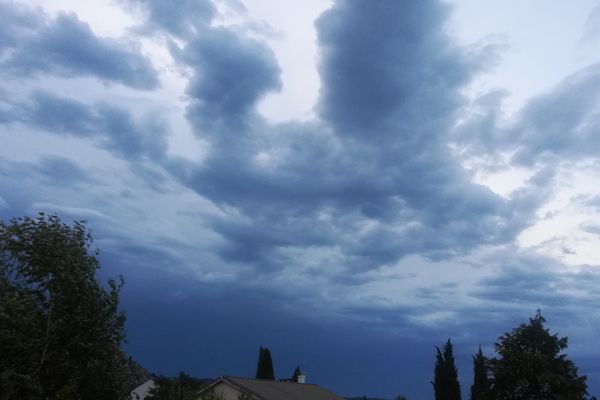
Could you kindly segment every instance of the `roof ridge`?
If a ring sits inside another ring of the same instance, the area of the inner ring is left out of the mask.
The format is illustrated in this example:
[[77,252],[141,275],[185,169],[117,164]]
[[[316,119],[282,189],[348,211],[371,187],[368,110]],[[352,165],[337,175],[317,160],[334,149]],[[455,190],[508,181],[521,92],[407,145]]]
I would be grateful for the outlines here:
[[293,384],[309,386],[319,386],[318,384],[314,383],[300,383],[292,381],[273,380],[267,379],[261,379],[253,378],[241,377],[229,375],[222,375],[221,378],[225,379],[229,378],[236,379],[251,381],[264,382],[268,382],[284,384]]

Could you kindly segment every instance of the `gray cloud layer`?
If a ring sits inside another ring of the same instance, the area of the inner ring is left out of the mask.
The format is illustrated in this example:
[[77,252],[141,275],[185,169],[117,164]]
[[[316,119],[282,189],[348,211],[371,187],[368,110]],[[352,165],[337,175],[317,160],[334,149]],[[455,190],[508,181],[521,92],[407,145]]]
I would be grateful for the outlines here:
[[153,33],[157,30],[162,30],[178,37],[184,38],[193,36],[202,31],[215,15],[216,11],[213,3],[209,0],[178,0],[176,8],[170,0],[119,0],[125,5],[137,10],[141,10],[145,17],[145,23],[138,29],[143,33]]
[[150,62],[142,55],[138,49],[117,40],[97,37],[86,23],[82,22],[74,14],[60,14],[52,19],[37,9],[31,9],[7,2],[1,1],[0,6],[0,20],[2,27],[0,31],[0,69],[14,76],[23,78],[44,74],[52,74],[64,77],[93,76],[108,82],[116,82],[138,89],[152,89],[158,86],[157,73]]
[[530,99],[526,105],[515,117],[508,121],[499,113],[503,92],[489,93],[477,100],[470,111],[471,118],[458,130],[459,142],[473,154],[494,156],[499,153],[512,154],[510,164],[520,166],[536,166],[541,167],[563,160],[576,160],[582,158],[596,158],[600,152],[600,141],[596,138],[600,122],[599,114],[600,96],[600,65],[594,64],[576,72],[566,78],[550,91]]
[[[416,3],[383,2],[367,7],[360,1],[337,2],[316,21],[320,48],[319,67],[322,82],[316,121],[272,124],[260,117],[255,107],[263,95],[281,88],[280,69],[273,53],[266,45],[237,31],[209,25],[216,12],[210,3],[193,2],[182,5],[188,12],[166,12],[164,1],[128,1],[148,18],[144,25],[179,39],[169,44],[175,62],[192,70],[186,91],[189,100],[186,115],[196,135],[208,141],[211,149],[203,162],[185,161],[167,156],[167,126],[156,116],[134,117],[130,111],[101,102],[89,104],[43,91],[34,91],[26,102],[3,101],[0,116],[5,123],[18,123],[61,136],[89,138],[121,159],[129,160],[145,182],[167,182],[167,173],[224,212],[203,217],[203,223],[223,240],[214,249],[224,263],[243,266],[247,274],[267,274],[282,270],[312,268],[335,281],[354,285],[372,278],[362,273],[349,280],[346,273],[374,270],[390,265],[411,254],[435,260],[463,255],[484,246],[510,244],[519,232],[534,220],[536,210],[548,195],[554,175],[553,168],[543,168],[507,200],[474,182],[448,145],[456,141],[492,155],[493,151],[518,150],[512,161],[531,165],[539,154],[552,153],[561,157],[595,153],[595,147],[581,145],[593,141],[597,74],[595,65],[569,78],[552,92],[530,101],[510,128],[500,128],[495,119],[500,95],[492,93],[475,104],[481,109],[457,132],[452,130],[456,119],[469,109],[461,91],[491,58],[487,47],[479,53],[456,46],[446,35],[443,26],[449,9],[435,0]],[[38,44],[48,51],[55,49],[56,56],[46,60],[49,68],[74,68],[73,77],[93,70],[79,59],[86,50],[102,57],[109,43],[95,37],[75,16],[61,15],[53,20],[39,12],[3,3],[3,7],[14,16],[2,32],[3,42],[13,47],[17,37],[37,41],[42,30],[65,32],[45,37],[53,43]],[[93,45],[68,50],[60,39],[71,28],[84,32]],[[65,169],[55,161],[47,168],[58,175]],[[99,65],[99,78],[113,70]],[[8,60],[19,60],[18,52],[9,51]],[[39,27],[27,34],[18,30],[30,26]],[[564,136],[575,134],[577,140],[569,141]]]
[[415,252],[437,258],[463,253],[480,245],[507,242],[531,219],[522,202],[518,205],[502,199],[483,186],[474,184],[447,148],[451,126],[464,101],[460,91],[482,64],[480,59],[453,45],[441,30],[447,10],[434,0],[413,4],[387,2],[367,7],[361,2],[338,2],[317,21],[320,51],[321,96],[318,107],[320,122],[270,125],[255,113],[256,102],[264,94],[279,87],[279,70],[270,51],[257,42],[230,31],[207,27],[182,48],[173,47],[174,55],[195,69],[187,92],[191,99],[187,114],[198,135],[211,141],[211,154],[201,165],[191,166],[183,180],[190,187],[219,204],[225,204],[241,212],[245,221],[215,220],[212,227],[230,243],[221,253],[226,260],[249,263],[259,269],[281,268],[290,262],[283,253],[290,249],[317,247],[341,253],[335,263],[358,269],[378,267]]
[[[13,139],[26,129],[45,139],[88,141],[113,154],[102,166],[108,177],[78,163],[87,154],[46,155],[27,161],[0,160],[0,215],[13,216],[39,208],[90,217],[112,263],[135,276],[135,282],[153,279],[167,270],[210,283],[224,297],[231,295],[231,314],[235,320],[246,297],[235,298],[235,293],[254,298],[248,308],[277,303],[285,313],[285,308],[307,310],[321,324],[331,310],[389,335],[445,337],[453,334],[469,344],[494,339],[499,329],[510,328],[516,313],[531,313],[536,306],[551,306],[555,316],[577,309],[578,318],[593,309],[598,275],[585,266],[580,273],[566,272],[562,263],[517,248],[514,242],[552,192],[558,163],[598,157],[599,68],[596,64],[574,74],[553,89],[533,99],[508,122],[500,112],[503,92],[488,93],[469,105],[462,91],[493,59],[491,46],[476,51],[459,47],[445,34],[444,25],[449,11],[444,2],[429,0],[415,2],[339,0],[317,20],[321,88],[314,121],[274,124],[264,119],[256,109],[263,96],[282,89],[281,69],[267,44],[238,30],[210,25],[217,12],[212,2],[185,0],[175,7],[167,0],[122,0],[145,19],[135,32],[166,41],[175,64],[187,73],[185,116],[196,136],[208,143],[205,158],[195,161],[169,156],[167,118],[112,103],[109,91],[105,101],[86,102],[57,94],[32,77],[56,75],[66,78],[88,76],[142,90],[156,88],[159,74],[139,50],[120,41],[96,37],[88,26],[71,13],[50,17],[37,10],[0,2],[0,75],[5,79],[21,79],[40,88],[16,97],[0,90],[0,128]],[[489,158],[490,166],[509,153],[509,165],[531,167],[536,173],[506,199],[473,182],[473,175],[461,166],[462,156]],[[189,297],[198,288],[173,282],[161,287],[160,305]],[[593,213],[599,210],[599,198],[591,196],[574,199]],[[597,235],[598,224],[582,224],[582,230]],[[384,291],[389,281],[397,285],[397,296]],[[490,248],[498,248],[489,257],[476,257]],[[464,271],[475,274],[478,278],[459,276]],[[215,326],[211,338],[224,334]],[[396,268],[410,271],[396,276]],[[490,327],[480,327],[491,316]]]
[[52,94],[44,91],[34,91],[27,102],[12,102],[9,114],[11,118],[3,122],[8,123],[20,123],[28,125],[41,131],[64,136],[71,136],[83,138],[96,138],[103,147],[122,158],[130,160],[138,160],[143,157],[158,163],[165,157],[167,148],[167,128],[160,117],[149,115],[137,122],[128,110],[105,103],[100,103],[93,105],[88,105],[77,100]]

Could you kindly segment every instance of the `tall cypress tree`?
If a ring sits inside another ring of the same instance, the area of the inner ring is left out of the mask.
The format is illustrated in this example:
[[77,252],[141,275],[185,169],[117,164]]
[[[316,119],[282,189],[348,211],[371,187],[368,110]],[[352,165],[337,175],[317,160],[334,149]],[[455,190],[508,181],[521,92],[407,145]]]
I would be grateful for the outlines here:
[[302,373],[298,365],[293,372],[291,379],[291,380],[296,382],[298,378],[298,376]]
[[259,351],[256,373],[255,378],[258,379],[264,379],[265,370],[264,363],[265,365],[264,356],[264,350],[262,346],[260,346]]
[[461,400],[460,385],[458,381],[458,372],[454,362],[453,349],[450,339],[449,338],[442,350],[436,347],[436,363],[434,369],[434,379],[432,383],[434,388],[435,400]]
[[261,346],[259,350],[259,355],[256,374],[256,379],[262,379],[275,380],[273,364],[270,350]]
[[487,400],[491,396],[489,395],[490,389],[490,384],[488,370],[487,359],[483,354],[480,346],[477,354],[473,356],[474,374],[474,381],[471,387],[471,391],[470,400]]

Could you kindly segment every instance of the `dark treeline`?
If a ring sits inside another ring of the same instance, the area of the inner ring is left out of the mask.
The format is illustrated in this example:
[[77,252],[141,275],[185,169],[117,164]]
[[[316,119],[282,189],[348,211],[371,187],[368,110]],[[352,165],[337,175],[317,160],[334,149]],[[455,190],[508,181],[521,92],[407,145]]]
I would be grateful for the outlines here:
[[[546,321],[539,309],[533,318],[529,318],[529,323],[523,323],[510,332],[500,336],[495,344],[496,357],[488,358],[484,355],[480,347],[477,353],[472,356],[474,376],[470,391],[470,400],[595,400],[594,396],[588,398],[586,377],[578,375],[577,366],[562,353],[567,347],[568,339],[552,333],[543,326]],[[435,400],[461,400],[457,369],[454,364],[452,344],[449,339],[442,349],[437,348],[433,385]]]
[[436,361],[434,369],[434,379],[432,383],[434,390],[435,400],[461,400],[460,386],[458,380],[458,371],[455,365],[453,351],[453,347],[449,338],[442,350],[436,347]]
[[[92,237],[82,221],[77,221],[70,225],[62,223],[57,216],[40,214],[37,218],[14,219],[6,223],[0,220],[0,400],[97,400],[129,400],[131,389],[151,377],[157,385],[150,398],[164,400],[191,400],[207,382],[182,373],[174,378],[149,375],[122,351],[121,346],[125,338],[125,316],[119,307],[119,294],[123,283],[122,279],[99,283],[96,278],[98,250],[92,248]],[[500,336],[495,344],[494,357],[486,357],[480,348],[472,357],[474,376],[470,389],[470,400],[589,400],[585,376],[579,376],[575,364],[564,355],[568,340],[550,332],[544,325],[546,321],[539,310],[529,321]],[[435,400],[461,400],[461,392],[452,342],[448,340],[441,348],[436,348],[432,385]],[[275,373],[270,350],[260,346],[255,378],[275,380]],[[300,382],[303,375],[297,367],[288,380]],[[402,395],[396,400],[406,400]]]
[[161,375],[154,377],[155,387],[151,389],[145,400],[197,400],[197,393],[208,384],[210,383],[210,380],[202,379],[193,377],[185,373],[181,372],[177,377],[166,377]]
[[76,221],[72,226],[62,223],[58,217],[41,215],[37,218],[12,219],[8,224],[0,221],[0,400],[72,399],[99,400],[128,398],[134,380],[129,359],[121,349],[125,334],[124,327],[125,315],[119,308],[119,292],[123,281],[110,280],[103,286],[96,281],[96,272],[99,267],[97,259],[98,252],[92,248],[92,238],[82,221]]

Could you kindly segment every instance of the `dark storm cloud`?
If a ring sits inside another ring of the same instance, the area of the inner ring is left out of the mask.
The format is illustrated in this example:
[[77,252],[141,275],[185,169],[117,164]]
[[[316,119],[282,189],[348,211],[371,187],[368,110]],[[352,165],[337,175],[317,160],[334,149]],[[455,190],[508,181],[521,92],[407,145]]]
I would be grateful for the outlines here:
[[167,142],[166,138],[167,128],[163,121],[152,116],[147,116],[138,123],[127,110],[105,104],[101,104],[97,106],[96,111],[99,124],[98,130],[100,134],[107,136],[106,148],[120,155],[125,159],[146,156],[158,163],[164,155],[167,149]]
[[0,50],[3,56],[0,62],[0,69],[16,77],[26,78],[43,74],[51,74],[63,77],[93,76],[107,82],[117,82],[138,89],[152,89],[158,86],[157,73],[148,59],[141,55],[139,49],[117,40],[97,37],[86,23],[82,22],[73,14],[60,14],[52,18],[45,15],[37,9],[33,10],[7,2],[0,2]]
[[336,2],[334,7],[320,16],[316,23],[320,48],[320,71],[322,83],[319,111],[322,116],[334,125],[339,134],[360,136],[367,140],[383,140],[386,134],[396,136],[404,127],[404,145],[414,144],[421,148],[423,143],[445,133],[433,129],[426,135],[418,131],[420,125],[432,120],[437,122],[448,117],[461,99],[456,90],[469,80],[470,74],[465,54],[451,44],[442,31],[443,23],[447,14],[447,7],[435,1],[427,0],[408,5],[404,3],[387,1],[368,3],[356,1]]
[[34,27],[43,25],[45,21],[43,14],[36,9],[32,9],[12,2],[4,1],[0,1],[0,14],[3,22],[0,26],[0,51],[4,54],[9,48],[13,48],[19,44],[21,38],[31,34],[30,30]]
[[517,267],[506,267],[499,276],[480,282],[480,292],[477,297],[489,300],[504,302],[508,300],[516,304],[534,304],[543,305],[547,307],[557,307],[566,306],[573,298],[567,293],[560,294],[559,292],[561,281],[558,277],[554,275],[552,269],[545,266],[544,268],[532,269],[535,266],[523,264]]
[[18,107],[15,111],[21,113],[21,121],[32,125],[38,128],[54,134],[79,136],[83,137],[88,136],[93,136],[97,131],[97,117],[92,109],[83,103],[79,101],[69,98],[57,96],[48,92],[41,91],[37,91],[30,96],[30,103],[22,107]]
[[244,130],[249,129],[246,120],[251,117],[257,100],[268,91],[280,89],[281,83],[279,76],[280,71],[273,52],[263,44],[254,40],[242,37],[224,29],[210,29],[191,42],[179,52],[179,59],[194,68],[194,76],[187,89],[187,93],[193,101],[188,111],[188,116],[205,134],[234,135],[233,140],[243,142]]
[[89,216],[88,211],[94,214],[98,214],[94,210],[86,209],[87,205],[77,205],[78,209],[73,213],[68,212],[71,207],[59,205],[55,207],[47,202],[54,196],[50,193],[56,193],[60,196],[66,193],[72,194],[89,193],[96,189],[99,181],[92,171],[71,158],[51,155],[43,155],[31,161],[17,161],[0,156],[0,195],[5,201],[5,207],[0,207],[0,219],[7,221],[12,218],[26,215],[35,217],[39,211],[57,213],[63,216],[68,223],[71,217],[79,219]]
[[[572,312],[572,307],[595,308],[598,300],[597,287],[600,277],[597,267],[582,265],[577,268],[568,267],[555,259],[540,255],[535,252],[508,247],[493,253],[488,259],[481,261],[487,263],[494,271],[493,276],[481,280],[470,294],[478,299],[489,300],[508,308],[519,309],[526,307],[547,309],[555,314]],[[570,319],[564,314],[563,320]]]
[[35,91],[30,97],[29,101],[21,104],[14,104],[12,112],[13,120],[8,122],[19,122],[48,133],[68,136],[97,138],[102,146],[121,158],[128,159],[137,159],[146,156],[157,162],[164,158],[167,147],[167,128],[164,122],[156,116],[148,115],[137,120],[125,109],[105,103],[100,103],[89,105],[73,99],[56,95],[43,91]]
[[481,244],[508,242],[532,218],[524,209],[497,196],[484,186],[476,185],[449,152],[447,144],[457,114],[464,102],[460,91],[489,56],[486,49],[481,56],[454,46],[442,31],[447,8],[439,2],[380,2],[367,6],[359,1],[336,2],[318,21],[322,87],[318,110],[322,120],[309,123],[268,124],[254,110],[262,95],[279,87],[279,69],[271,52],[260,43],[221,28],[213,28],[189,41],[183,48],[172,47],[173,54],[195,70],[187,90],[191,102],[186,112],[198,135],[210,141],[212,151],[201,165],[189,165],[185,174],[178,172],[183,181],[203,196],[241,212],[243,219],[214,221],[213,228],[231,244],[221,252],[226,261],[244,262],[265,269],[286,266],[290,261],[280,257],[282,249],[318,246],[341,249],[343,265],[356,269],[367,269],[393,262],[408,254],[420,253],[434,259],[463,253]]

